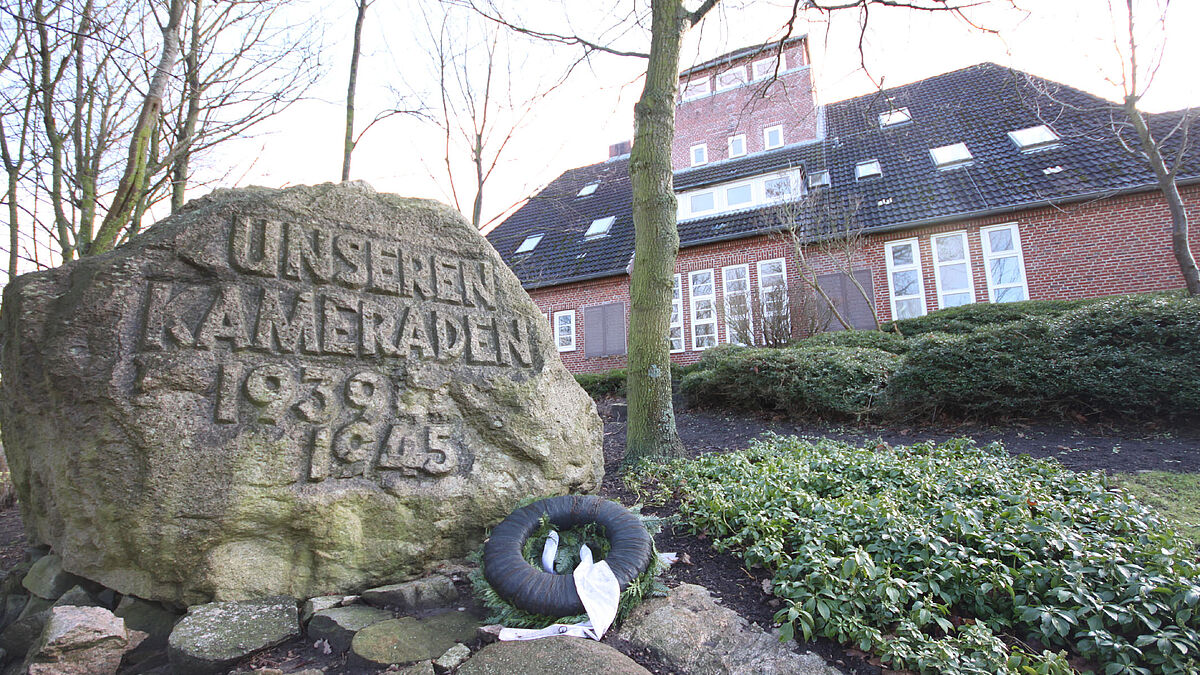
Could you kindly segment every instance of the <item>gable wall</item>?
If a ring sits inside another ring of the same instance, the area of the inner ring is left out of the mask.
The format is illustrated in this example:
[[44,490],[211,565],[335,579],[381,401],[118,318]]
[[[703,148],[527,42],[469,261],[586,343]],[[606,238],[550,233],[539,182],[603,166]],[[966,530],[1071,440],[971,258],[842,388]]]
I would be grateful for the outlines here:
[[[1029,294],[1032,299],[1067,299],[1182,288],[1183,282],[1170,249],[1168,212],[1160,194],[1153,192],[1063,206],[1034,209],[1003,216],[996,216],[869,236],[855,265],[871,269],[876,309],[882,322],[892,318],[884,251],[887,242],[917,238],[927,312],[938,309],[930,236],[940,233],[966,231],[976,302],[987,301],[988,291],[980,234],[981,227],[1009,223],[1018,224]],[[785,257],[789,288],[801,288],[800,267],[789,239],[779,235],[765,235],[681,249],[676,269],[682,276],[685,351],[671,356],[679,364],[695,363],[703,352],[691,350],[692,334],[688,272],[713,268],[718,308],[723,304],[722,267],[748,262],[752,289],[758,289],[757,261]],[[619,276],[534,290],[529,293],[545,313],[574,308],[577,314],[576,350],[560,354],[571,372],[597,372],[625,366],[625,357],[583,358],[582,307],[613,301],[625,302],[628,317],[628,276]],[[1181,188],[1189,213],[1193,254],[1200,259],[1200,185]],[[832,262],[810,252],[809,259],[817,275],[838,270]],[[721,343],[729,340],[724,320],[719,318],[718,333]]]

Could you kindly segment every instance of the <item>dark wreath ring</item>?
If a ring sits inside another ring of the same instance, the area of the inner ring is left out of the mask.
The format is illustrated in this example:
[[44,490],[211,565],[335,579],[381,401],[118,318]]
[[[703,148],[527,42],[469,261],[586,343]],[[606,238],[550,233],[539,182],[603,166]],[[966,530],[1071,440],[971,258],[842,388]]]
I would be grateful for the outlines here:
[[592,523],[602,526],[611,547],[605,559],[618,581],[622,591],[633,580],[649,568],[652,552],[652,538],[640,520],[620,504],[591,495],[569,495],[541,500],[515,511],[493,529],[485,545],[483,556],[484,576],[496,593],[513,605],[528,612],[549,617],[575,616],[585,613],[571,574],[550,574],[532,566],[522,555],[525,543],[545,516],[554,527],[564,530]]

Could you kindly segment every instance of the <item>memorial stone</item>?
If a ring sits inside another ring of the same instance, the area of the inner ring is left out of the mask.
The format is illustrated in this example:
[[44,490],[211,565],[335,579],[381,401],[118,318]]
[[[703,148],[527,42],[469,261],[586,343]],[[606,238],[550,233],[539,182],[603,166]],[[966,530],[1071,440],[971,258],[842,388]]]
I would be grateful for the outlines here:
[[363,183],[216,191],[108,253],[16,278],[3,290],[0,426],[31,543],[51,545],[67,571],[142,598],[187,604],[281,594],[299,598],[350,592],[418,576],[439,561],[464,555],[523,498],[595,490],[602,479],[602,425],[590,400],[560,363],[546,320],[493,249],[458,214],[437,203],[376,193]]

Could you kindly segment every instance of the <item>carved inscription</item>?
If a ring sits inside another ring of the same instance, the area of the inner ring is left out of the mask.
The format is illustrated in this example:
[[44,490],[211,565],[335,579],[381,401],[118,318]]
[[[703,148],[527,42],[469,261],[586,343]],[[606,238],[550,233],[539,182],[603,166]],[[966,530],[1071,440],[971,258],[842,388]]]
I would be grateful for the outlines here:
[[462,420],[434,413],[408,414],[401,403],[404,387],[388,374],[404,363],[424,362],[454,368],[534,369],[539,363],[537,320],[499,310],[495,263],[342,229],[237,217],[231,224],[228,253],[230,266],[239,276],[208,283],[161,280],[147,282],[140,349],[151,352],[190,350],[220,354],[213,388],[213,420],[219,425],[274,425],[309,448],[306,475],[309,481],[360,476],[381,480],[385,475],[430,479],[448,476],[464,469],[473,460],[463,441]]

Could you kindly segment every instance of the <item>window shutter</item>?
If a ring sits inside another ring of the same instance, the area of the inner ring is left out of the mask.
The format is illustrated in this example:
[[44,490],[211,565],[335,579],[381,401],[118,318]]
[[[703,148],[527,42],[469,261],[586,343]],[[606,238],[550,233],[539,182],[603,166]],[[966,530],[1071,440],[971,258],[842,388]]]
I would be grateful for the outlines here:
[[624,303],[619,302],[604,306],[605,312],[605,337],[606,355],[622,355],[626,353],[626,345],[625,308]]
[[593,357],[602,355],[604,350],[604,306],[594,306],[584,308],[584,357]]
[[[853,328],[862,330],[875,328],[872,310],[847,274],[841,272],[818,276],[818,286],[826,293],[837,309]],[[854,276],[873,299],[874,295],[870,270],[860,269],[853,272]],[[832,318],[826,330],[831,331],[844,330],[836,319]]]

